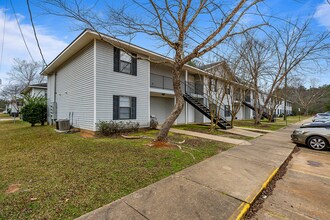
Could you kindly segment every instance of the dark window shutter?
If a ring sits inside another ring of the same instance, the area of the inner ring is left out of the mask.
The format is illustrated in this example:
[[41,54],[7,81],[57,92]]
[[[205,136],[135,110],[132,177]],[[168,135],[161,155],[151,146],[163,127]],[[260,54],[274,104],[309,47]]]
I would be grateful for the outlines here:
[[131,68],[132,66],[131,74],[135,76],[137,76],[137,58],[134,57],[138,56],[136,54],[132,54],[132,63]]
[[218,81],[219,80],[215,79],[215,87],[214,85],[215,90],[213,91],[217,91],[217,87]]
[[119,72],[120,66],[119,68],[120,62],[120,49],[119,49],[115,47],[114,48],[114,70],[115,72]]
[[131,119],[136,119],[136,97],[131,97]]
[[114,94],[113,99],[113,120],[118,120],[119,118],[119,108],[120,110],[119,105],[119,96],[115,96]]

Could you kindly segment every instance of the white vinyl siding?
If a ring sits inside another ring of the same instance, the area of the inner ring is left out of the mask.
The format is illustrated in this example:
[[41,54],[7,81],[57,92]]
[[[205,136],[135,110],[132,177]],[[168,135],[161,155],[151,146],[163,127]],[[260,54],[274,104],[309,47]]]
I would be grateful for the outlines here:
[[127,74],[123,74],[119,72],[114,72],[113,61],[114,52],[112,46],[103,42],[97,41],[96,44],[96,122],[103,120],[110,121],[108,120],[113,120],[113,95],[136,97],[136,120],[131,120],[139,122],[141,127],[145,127],[149,126],[150,116],[150,94],[149,90],[150,80],[150,65],[148,61],[142,60],[137,60],[137,76]]
[[[57,70],[56,81],[56,91],[57,113],[57,119],[69,119],[70,112],[73,113],[73,126],[83,129],[90,130],[94,130],[94,78],[93,71],[94,73],[93,56],[93,43],[91,43],[84,48],[71,58]],[[48,92],[50,96],[52,93],[51,89]]]
[[151,96],[150,107],[151,105],[151,115],[156,117],[159,124],[163,124],[165,120],[170,114],[174,106],[174,98],[162,97],[155,96]]
[[32,96],[45,97],[46,97],[47,89],[45,88],[46,89],[36,88],[32,88],[30,95]]

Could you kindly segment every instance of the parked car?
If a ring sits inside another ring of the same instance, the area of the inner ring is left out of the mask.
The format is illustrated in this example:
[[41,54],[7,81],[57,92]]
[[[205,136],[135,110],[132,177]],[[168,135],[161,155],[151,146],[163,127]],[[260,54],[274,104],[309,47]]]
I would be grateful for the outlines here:
[[328,119],[329,120],[319,122],[315,122],[305,123],[300,126],[300,128],[308,128],[323,127],[330,127],[330,120]]
[[313,122],[330,120],[330,113],[317,113],[313,118],[312,120]]
[[294,143],[306,145],[311,148],[317,150],[323,150],[329,147],[330,139],[330,123],[325,123],[319,122],[317,123],[308,123],[303,125],[298,129],[294,130],[294,131],[291,136],[291,138]]

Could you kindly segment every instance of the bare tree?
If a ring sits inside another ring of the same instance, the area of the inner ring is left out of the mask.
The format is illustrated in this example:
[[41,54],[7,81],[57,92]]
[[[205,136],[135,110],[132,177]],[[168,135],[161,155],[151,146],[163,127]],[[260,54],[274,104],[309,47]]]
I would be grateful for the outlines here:
[[270,99],[268,103],[267,110],[269,111],[267,112],[269,116],[268,121],[269,122],[274,122],[274,117],[276,112],[275,112],[278,107],[279,107],[283,100],[283,90],[278,90],[274,92],[272,97]]
[[238,113],[242,106],[242,104],[245,99],[246,95],[249,90],[249,87],[244,80],[241,80],[241,65],[243,60],[242,57],[242,53],[234,50],[228,58],[224,65],[224,76],[223,74],[224,82],[224,86],[226,89],[226,99],[227,103],[230,107],[229,111],[231,119],[231,125],[234,126],[234,122]]
[[18,58],[14,58],[14,62],[9,72],[7,73],[9,77],[9,82],[12,84],[19,85],[23,88],[31,84],[36,83],[40,83],[44,81],[44,78],[40,73],[42,66],[41,62],[37,62],[31,61],[33,62],[27,62],[26,60],[22,60]]
[[311,64],[320,62],[325,60],[328,61],[330,57],[329,54],[330,45],[329,40],[330,36],[330,32],[328,31],[318,33],[310,30],[311,22],[310,18],[302,22],[298,19],[294,22],[289,22],[280,28],[274,28],[276,32],[269,36],[274,44],[276,54],[275,59],[277,64],[274,73],[270,75],[270,86],[263,106],[267,106],[275,91],[282,85],[284,80],[287,79],[288,74],[292,73],[298,69]]
[[0,90],[0,97],[5,100],[16,103],[17,105],[17,99],[19,99],[21,98],[21,94],[20,93],[23,88],[25,88],[21,86],[23,85],[15,84],[9,84],[5,86]]
[[255,124],[259,124],[263,113],[265,108],[262,103],[264,97],[262,89],[265,83],[264,79],[268,75],[270,75],[272,68],[272,64],[271,59],[274,54],[273,48],[272,47],[268,40],[259,40],[252,35],[244,35],[244,41],[237,45],[235,45],[235,49],[238,50],[241,55],[242,63],[241,61],[240,68],[241,73],[240,76],[241,80],[248,86],[250,87],[253,94],[253,105],[255,112]]
[[220,121],[221,117],[224,112],[224,101],[226,94],[226,88],[223,82],[224,69],[223,68],[223,62],[217,62],[219,63],[214,63],[211,67],[206,70],[208,72],[208,76],[201,76],[201,79],[204,80],[203,85],[203,89],[206,93],[206,104],[210,111],[210,131],[212,134],[215,130],[217,126]]
[[[310,19],[302,22],[299,19],[295,22],[287,22],[279,28],[273,27],[275,31],[267,35],[269,40],[264,42],[261,47],[256,38],[248,39],[247,43],[248,53],[244,58],[246,59],[245,66],[248,71],[254,92],[255,110],[256,108],[255,122],[256,124],[260,123],[263,111],[267,111],[267,107],[273,96],[275,91],[281,86],[288,75],[298,70],[304,68],[304,66],[314,64],[325,60],[329,60],[330,43],[329,42],[330,32],[328,31],[319,33],[310,31]],[[261,103],[259,95],[261,91],[265,93],[263,101]],[[268,56],[263,56],[262,51],[267,52]],[[276,65],[269,65],[269,63],[273,63]],[[262,73],[263,77],[260,77],[260,73]],[[270,49],[263,50],[268,47]],[[263,90],[259,89],[263,87]],[[259,59],[261,57],[264,59]]]
[[[81,1],[74,1],[69,4],[68,1],[60,0],[47,0],[42,3],[51,6],[48,12],[62,16],[66,16],[74,19],[82,23],[84,27],[88,27],[96,31],[102,31],[106,32],[111,36],[128,36],[133,37],[137,34],[145,34],[157,39],[161,42],[161,46],[166,46],[169,50],[169,54],[173,54],[172,70],[173,80],[173,84],[176,100],[174,108],[163,124],[157,138],[158,141],[165,141],[170,128],[181,112],[184,105],[184,101],[180,83],[180,76],[183,71],[184,65],[193,59],[200,57],[222,44],[231,37],[244,33],[250,30],[261,26],[262,24],[251,25],[247,27],[240,24],[242,18],[258,4],[263,0],[241,0],[233,2],[222,2],[211,0],[201,0],[197,2],[190,0],[169,0],[159,1],[151,0],[144,2],[135,0],[131,0],[129,5],[119,8],[107,7],[107,11],[101,17],[99,12],[93,13],[92,7],[84,7]],[[133,7],[140,12],[129,10]]]
[[294,87],[290,89],[291,91],[291,99],[299,105],[305,111],[305,115],[309,115],[309,109],[312,105],[316,103],[327,94],[328,91],[327,91],[326,87],[319,87],[318,88],[316,79],[312,79],[310,83],[310,87],[309,88],[305,88],[302,79],[298,79],[296,78],[293,85]]

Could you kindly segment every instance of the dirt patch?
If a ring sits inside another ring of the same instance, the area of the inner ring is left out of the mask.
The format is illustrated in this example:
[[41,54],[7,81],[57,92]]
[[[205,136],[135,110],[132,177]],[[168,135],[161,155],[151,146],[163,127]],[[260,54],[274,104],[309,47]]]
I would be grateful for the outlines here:
[[266,187],[258,196],[256,199],[251,205],[247,213],[245,214],[244,219],[251,219],[258,211],[258,210],[262,208],[262,205],[265,200],[271,195],[273,191],[276,186],[276,182],[281,179],[285,175],[287,171],[287,167],[289,163],[292,158],[292,154],[298,152],[300,149],[297,147],[295,147],[293,151],[283,164],[281,166],[278,171]]
[[149,144],[148,145],[148,146],[156,148],[176,148],[177,146],[168,142],[162,141],[154,141]]
[[81,137],[86,138],[93,138],[96,136],[90,133],[85,132],[81,132],[80,135]]
[[8,194],[13,193],[19,191],[21,184],[11,184],[7,189],[5,193]]

